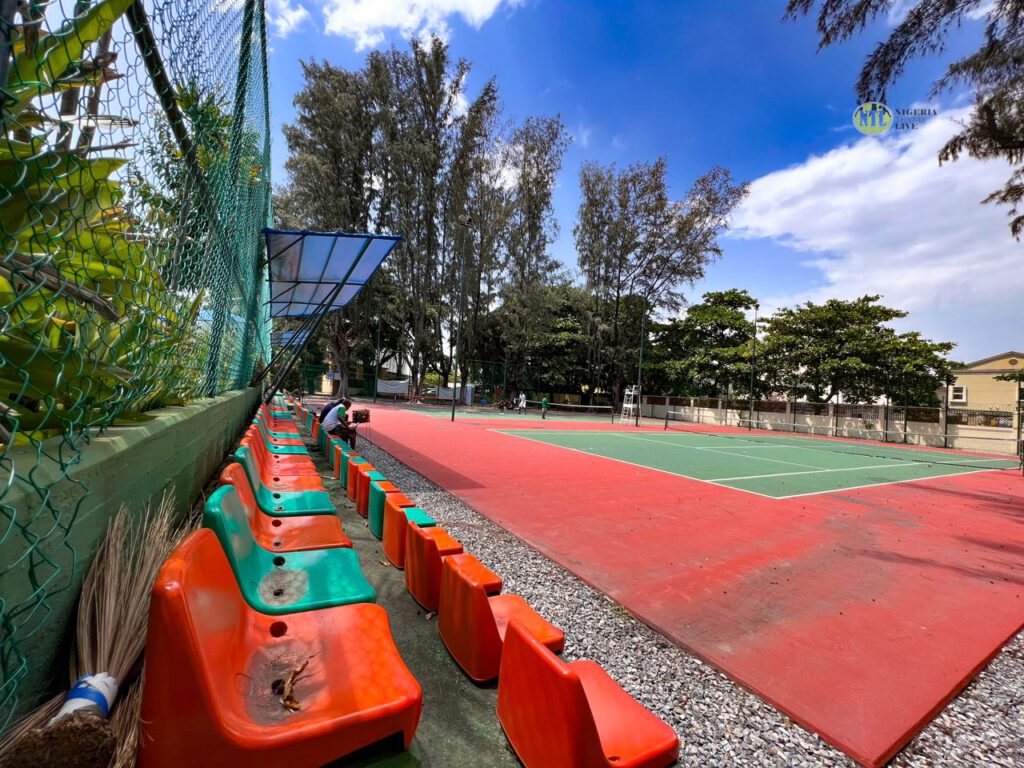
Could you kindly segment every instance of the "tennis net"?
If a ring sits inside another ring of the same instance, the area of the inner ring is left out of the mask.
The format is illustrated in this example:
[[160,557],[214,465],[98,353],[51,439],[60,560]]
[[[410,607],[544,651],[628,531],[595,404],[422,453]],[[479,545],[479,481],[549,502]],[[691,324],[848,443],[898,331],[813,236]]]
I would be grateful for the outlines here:
[[[580,405],[556,403],[549,403],[548,412],[550,416],[577,418],[589,418],[595,420],[603,420],[614,421],[614,411],[612,406],[592,405]],[[529,410],[541,410],[541,401],[527,400],[527,406]]]
[[995,437],[914,433],[898,431],[805,425],[767,419],[742,419],[731,426],[712,425],[695,421],[687,412],[667,411],[664,430],[673,430],[730,441],[776,445],[782,447],[819,450],[902,461],[962,466],[981,469],[1020,469],[1022,465],[1022,442],[1010,437]]

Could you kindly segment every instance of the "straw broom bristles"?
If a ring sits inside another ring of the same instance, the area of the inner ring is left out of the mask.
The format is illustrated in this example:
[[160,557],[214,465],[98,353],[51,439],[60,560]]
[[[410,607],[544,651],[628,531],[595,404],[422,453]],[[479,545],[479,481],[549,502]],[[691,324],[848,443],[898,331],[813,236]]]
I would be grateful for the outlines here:
[[[156,512],[150,516],[148,507],[139,526],[133,526],[130,511],[123,505],[111,521],[83,584],[76,625],[76,650],[70,665],[70,679],[72,683],[84,675],[106,672],[117,678],[120,696],[115,702],[111,721],[75,713],[47,726],[60,709],[65,697],[63,693],[46,702],[9,730],[0,744],[0,763],[11,768],[51,764],[126,768],[134,764],[134,745],[141,689],[137,682],[141,668],[147,628],[150,592],[160,567],[191,526],[175,526],[173,496],[165,493]],[[48,763],[47,756],[58,762]]]

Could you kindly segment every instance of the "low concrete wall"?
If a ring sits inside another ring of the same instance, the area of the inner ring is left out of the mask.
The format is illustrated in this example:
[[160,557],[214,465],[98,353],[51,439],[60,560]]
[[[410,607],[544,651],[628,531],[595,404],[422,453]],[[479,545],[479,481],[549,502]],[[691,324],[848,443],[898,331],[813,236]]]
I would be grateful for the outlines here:
[[[887,426],[889,432],[888,441],[902,444],[955,449],[980,453],[1015,455],[1017,450],[1015,429],[992,427],[974,427],[940,423],[911,421],[906,424],[906,439],[901,434],[904,430],[904,421],[893,416]],[[830,415],[793,414],[786,403],[786,412],[756,411],[757,420],[769,424],[771,428],[800,434],[814,433],[861,439],[884,440],[883,431],[886,425],[876,418],[870,419],[847,417],[839,417],[838,431],[834,433],[835,417]],[[682,405],[650,405],[644,402],[642,414],[654,418],[665,419],[667,409],[680,414],[685,420],[708,425],[736,425],[748,415],[745,411]]]
[[[252,415],[259,400],[259,390],[252,388],[202,400],[189,405],[149,411],[156,419],[132,426],[110,428],[83,447],[79,461],[67,470],[67,479],[60,480],[60,464],[31,448],[14,449],[7,455],[14,463],[16,480],[0,504],[14,510],[15,525],[0,534],[0,570],[3,574],[1,595],[8,610],[34,597],[43,598],[37,608],[15,618],[26,626],[18,633],[20,650],[28,659],[28,672],[18,686],[18,712],[26,712],[67,682],[67,656],[81,582],[111,517],[123,503],[140,514],[149,500],[158,501],[165,490],[173,489],[178,510],[186,511],[223,461]],[[36,491],[25,481],[29,472],[35,486],[51,486],[48,510],[36,515],[42,504]],[[48,441],[46,452],[56,454],[60,449],[60,441]],[[33,539],[38,541],[32,557],[25,556]]]

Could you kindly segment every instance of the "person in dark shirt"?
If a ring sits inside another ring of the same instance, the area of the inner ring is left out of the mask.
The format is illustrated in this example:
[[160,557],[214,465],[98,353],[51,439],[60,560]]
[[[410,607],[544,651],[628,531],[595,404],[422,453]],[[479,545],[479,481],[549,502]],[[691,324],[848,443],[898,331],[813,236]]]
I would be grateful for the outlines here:
[[344,398],[339,398],[338,400],[330,401],[325,404],[319,415],[319,420],[322,425],[329,412],[335,407],[343,402]]

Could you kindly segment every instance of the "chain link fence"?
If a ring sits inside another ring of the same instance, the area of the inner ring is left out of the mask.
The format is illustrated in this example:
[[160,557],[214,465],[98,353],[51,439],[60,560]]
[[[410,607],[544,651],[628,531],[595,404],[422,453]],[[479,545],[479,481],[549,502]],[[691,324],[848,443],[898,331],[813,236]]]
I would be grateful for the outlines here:
[[51,626],[49,600],[75,585],[84,564],[69,539],[78,506],[61,504],[55,486],[75,482],[69,474],[91,439],[110,425],[148,420],[145,411],[247,386],[256,366],[270,357],[261,230],[270,218],[269,129],[265,15],[262,0],[0,0],[0,85],[2,101],[0,155],[0,576],[4,588],[0,601],[0,731],[6,728],[18,706],[18,686],[28,669],[25,652],[38,632],[65,630]]

